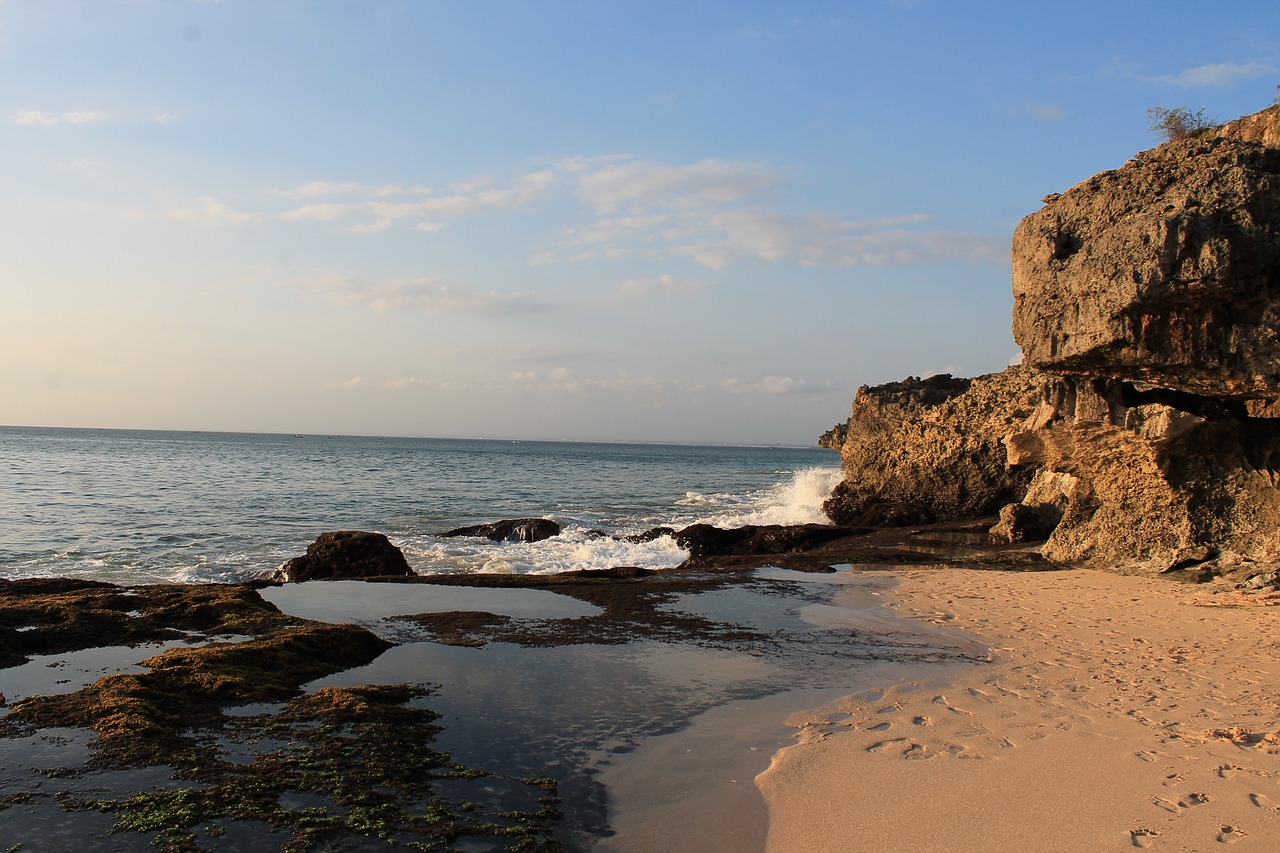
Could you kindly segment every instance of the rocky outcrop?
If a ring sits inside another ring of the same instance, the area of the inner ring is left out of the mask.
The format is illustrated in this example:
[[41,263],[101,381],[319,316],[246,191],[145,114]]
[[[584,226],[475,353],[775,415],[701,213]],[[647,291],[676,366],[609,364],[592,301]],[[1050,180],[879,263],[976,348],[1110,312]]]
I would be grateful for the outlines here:
[[414,574],[400,550],[383,534],[359,531],[335,531],[321,534],[307,549],[305,555],[291,559],[276,570],[275,579],[284,582],[299,582],[311,580],[360,579],[369,577],[406,576]]
[[1224,571],[1254,572],[1280,560],[1280,149],[1279,106],[1138,155],[1123,166],[1044,199],[1045,207],[1022,220],[1013,237],[1014,337],[1023,350],[1023,366],[970,381],[944,377],[860,390],[841,448],[847,476],[827,506],[832,519],[847,524],[880,506],[893,506],[900,519],[946,518],[1000,511],[991,537],[1005,543],[1044,541],[1041,553],[1054,561],[1143,569],[1197,578]]
[[[1101,173],[1055,197],[1020,223],[1013,237],[1014,338],[1023,349],[1024,364],[1057,374],[1108,378],[1222,400],[1275,399],[1280,393],[1280,149],[1229,135],[1192,136],[1137,155],[1120,169]],[[1257,124],[1280,123],[1280,106],[1240,124],[1257,136]]]
[[1041,377],[1031,371],[1013,367],[1005,372],[966,380],[943,375],[858,389],[840,448],[846,476],[823,507],[834,523],[858,526],[909,525],[993,515],[1002,505],[1022,499],[1032,471],[1008,467],[1003,439],[1032,413],[1040,397]]
[[537,542],[560,534],[562,528],[558,523],[544,518],[511,519],[454,529],[438,534],[442,537],[459,537],[463,536],[487,538],[493,541]]

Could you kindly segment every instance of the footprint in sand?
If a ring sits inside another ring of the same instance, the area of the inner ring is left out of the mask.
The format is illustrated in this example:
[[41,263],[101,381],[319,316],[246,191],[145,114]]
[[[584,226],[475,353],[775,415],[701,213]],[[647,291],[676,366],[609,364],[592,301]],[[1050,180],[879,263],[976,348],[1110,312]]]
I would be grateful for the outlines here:
[[976,688],[967,688],[967,692],[973,697],[993,704],[995,700],[992,699],[990,695],[983,691]]
[[920,759],[933,757],[931,752],[924,745],[918,744],[906,739],[899,738],[879,742],[866,748],[866,752],[880,752],[900,749],[903,758],[912,759]]
[[1180,815],[1190,808],[1207,803],[1211,799],[1207,794],[1196,792],[1187,795],[1175,802],[1164,798],[1157,797],[1152,799],[1154,805],[1175,815]]
[[1265,795],[1257,793],[1250,793],[1249,798],[1253,805],[1259,808],[1275,812],[1280,812],[1280,807],[1270,798]]
[[932,719],[926,716],[917,716],[912,721],[914,725],[925,727],[934,725]]
[[892,728],[893,724],[889,722],[885,722],[869,727],[867,731],[877,732],[886,731]]
[[908,748],[914,744],[905,739],[900,738],[880,741],[866,748],[866,752],[879,752],[897,747],[904,748]]
[[1243,769],[1230,763],[1225,765],[1222,765],[1217,768],[1217,773],[1220,778],[1226,779],[1230,779]]
[[1139,848],[1145,848],[1150,846],[1154,841],[1155,837],[1159,835],[1159,832],[1148,828],[1139,828],[1129,832],[1132,846]]
[[1221,843],[1233,843],[1244,838],[1247,834],[1238,827],[1231,825],[1221,825],[1219,834],[1216,836],[1216,840]]
[[973,716],[972,712],[956,707],[950,704],[945,695],[939,695],[933,698],[932,703],[943,706],[947,710],[951,712],[968,716]]

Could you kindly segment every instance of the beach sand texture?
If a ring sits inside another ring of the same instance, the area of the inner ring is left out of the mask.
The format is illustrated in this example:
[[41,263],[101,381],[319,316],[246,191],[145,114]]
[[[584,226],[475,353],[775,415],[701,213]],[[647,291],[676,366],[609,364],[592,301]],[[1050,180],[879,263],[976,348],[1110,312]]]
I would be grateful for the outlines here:
[[1239,606],[1254,599],[1217,586],[1190,587],[1166,581],[1087,571],[1018,574],[947,569],[883,573],[886,601],[902,615],[974,633],[990,645],[993,661],[950,671],[945,681],[899,683],[860,692],[788,721],[799,729],[798,743],[777,753],[769,769],[755,780],[770,808],[769,853],[856,853],[1005,851],[1216,850],[1280,851],[1280,609]]

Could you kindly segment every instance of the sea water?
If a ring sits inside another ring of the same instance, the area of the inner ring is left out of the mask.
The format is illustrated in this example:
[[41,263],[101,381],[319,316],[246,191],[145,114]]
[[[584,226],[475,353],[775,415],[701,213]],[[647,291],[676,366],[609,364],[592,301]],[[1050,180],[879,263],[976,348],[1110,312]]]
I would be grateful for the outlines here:
[[[822,522],[821,504],[840,476],[838,455],[819,448],[711,446],[66,429],[0,427],[0,578],[76,576],[122,583],[232,581],[255,577],[302,553],[320,532],[344,529],[374,530],[387,534],[418,573],[465,572],[547,573],[624,565],[655,567],[678,565],[687,555],[669,536],[638,544],[615,538],[657,527],[706,522],[719,525]],[[442,538],[437,534],[455,527],[515,517],[548,517],[563,525],[562,535],[537,543],[496,543],[474,538]]]

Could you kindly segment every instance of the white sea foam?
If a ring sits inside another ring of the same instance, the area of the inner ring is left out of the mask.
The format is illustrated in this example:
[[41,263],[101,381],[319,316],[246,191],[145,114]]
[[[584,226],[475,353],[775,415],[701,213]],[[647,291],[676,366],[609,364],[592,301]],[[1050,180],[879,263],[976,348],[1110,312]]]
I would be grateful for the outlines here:
[[789,479],[767,489],[747,495],[726,495],[703,498],[704,505],[714,507],[716,511],[698,520],[722,527],[735,527],[744,525],[825,523],[827,519],[822,511],[822,505],[842,476],[841,468],[813,468],[798,469]]
[[586,528],[568,527],[560,535],[535,543],[496,543],[474,539],[426,540],[413,543],[401,543],[407,558],[417,571],[425,573],[454,572],[481,572],[531,574],[553,574],[573,570],[636,566],[644,568],[660,568],[678,565],[690,555],[668,535],[647,542],[637,543],[617,538],[590,533]]
[[840,468],[801,468],[768,489],[745,493],[689,493],[674,502],[673,515],[650,517],[641,526],[611,524],[608,520],[588,517],[557,518],[565,527],[560,535],[535,543],[496,543],[473,538],[441,539],[429,536],[398,539],[414,569],[422,573],[475,572],[530,574],[552,574],[573,570],[636,566],[644,568],[664,568],[678,565],[690,556],[671,536],[661,536],[646,542],[627,542],[625,535],[664,525],[678,528],[700,522],[727,528],[751,524],[797,524],[825,522],[821,507],[842,474]]

